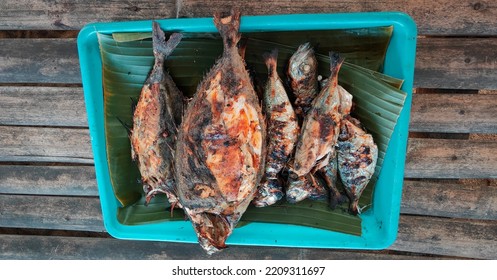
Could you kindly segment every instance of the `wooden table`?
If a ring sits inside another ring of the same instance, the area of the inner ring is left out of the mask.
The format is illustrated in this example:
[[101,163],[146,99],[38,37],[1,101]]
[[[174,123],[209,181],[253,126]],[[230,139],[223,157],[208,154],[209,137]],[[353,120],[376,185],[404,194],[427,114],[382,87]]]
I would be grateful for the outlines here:
[[[186,0],[180,1],[135,0],[131,1],[82,1],[2,0],[0,7],[0,259],[191,259],[204,257],[199,245],[161,242],[124,241],[111,238],[103,227],[86,118],[76,46],[77,32],[86,22],[211,16],[214,10],[226,11],[236,2],[227,0],[207,1]],[[407,12],[417,21],[419,35],[415,76],[415,86],[398,239],[389,249],[381,251],[362,251],[232,246],[223,253],[215,255],[211,259],[421,259],[462,258],[497,259],[497,90],[497,5],[491,1],[463,0],[419,1],[401,1],[397,0],[375,1],[287,1],[250,1],[241,7],[243,14],[381,11],[396,10]]]

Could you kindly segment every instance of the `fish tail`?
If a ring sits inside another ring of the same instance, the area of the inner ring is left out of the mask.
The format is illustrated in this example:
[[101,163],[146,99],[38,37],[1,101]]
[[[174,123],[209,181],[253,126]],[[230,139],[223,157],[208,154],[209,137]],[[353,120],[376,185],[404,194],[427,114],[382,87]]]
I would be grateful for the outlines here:
[[169,40],[165,41],[165,34],[160,27],[160,25],[155,21],[153,21],[153,48],[155,57],[165,58],[171,55],[171,54],[180,42],[182,38],[182,34],[178,33],[173,33],[169,38]]
[[276,72],[278,53],[278,49],[274,49],[270,52],[267,52],[263,54],[263,56],[266,66],[267,66],[269,75],[272,76]]
[[237,46],[237,44],[241,38],[241,35],[238,33],[240,24],[240,11],[237,9],[232,9],[231,13],[232,14],[226,17],[222,17],[220,13],[218,12],[214,14],[214,23],[216,27],[219,31],[223,40],[226,49],[232,48]]
[[338,77],[338,73],[343,62],[344,62],[344,58],[340,56],[340,54],[339,53],[330,51],[329,55],[330,57],[330,64],[331,76],[329,77],[336,78]]

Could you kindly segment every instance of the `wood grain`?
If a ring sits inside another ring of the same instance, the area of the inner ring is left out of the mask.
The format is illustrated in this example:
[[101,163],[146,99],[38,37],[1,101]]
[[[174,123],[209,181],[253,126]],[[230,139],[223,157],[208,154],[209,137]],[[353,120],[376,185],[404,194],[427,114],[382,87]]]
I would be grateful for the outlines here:
[[418,40],[416,65],[415,74],[415,87],[436,88],[465,89],[493,89],[497,88],[496,70],[497,60],[497,38],[427,38]]
[[0,193],[5,194],[49,195],[67,196],[98,196],[98,192],[95,177],[95,171],[93,166],[35,166],[13,165],[0,165]]
[[0,88],[0,125],[58,126],[83,127],[88,127],[87,118],[84,100],[83,92],[81,87],[22,87],[4,86]]
[[76,39],[0,39],[0,83],[81,83],[81,78],[76,43]]
[[[497,157],[493,156],[497,153],[497,142],[490,140],[427,139],[420,138],[409,138],[408,151],[406,162],[405,175],[408,178],[497,178]],[[89,164],[94,163],[90,145],[90,141],[87,129],[28,127],[0,126],[0,162],[16,161],[23,162],[47,162],[70,163],[82,163]]]
[[412,110],[409,130],[415,132],[431,132],[454,133],[484,133],[493,134],[497,133],[497,101],[497,95],[469,94],[413,94]]
[[[476,39],[452,38],[419,38],[418,43],[417,58],[416,62],[414,86],[426,88],[473,89],[497,89],[497,38],[480,38]],[[79,64],[75,39],[0,39],[0,83],[52,83],[56,84],[81,83]]]
[[71,197],[49,196],[37,196],[9,195],[5,194],[0,196],[0,227],[21,228],[55,229],[89,231],[103,232],[104,230],[99,199],[94,197]]
[[[0,125],[26,126],[57,126],[88,127],[82,87],[28,87],[0,86]],[[497,133],[497,111],[493,108],[497,108],[497,98],[490,94],[474,94],[441,93],[437,94],[413,94],[411,121],[409,131],[416,132],[461,133]]]
[[462,219],[453,219],[411,216],[402,215],[400,219],[398,237],[396,241],[389,249],[402,251],[441,255],[475,258],[488,259],[493,259],[497,258],[497,221],[482,221]]
[[62,30],[67,29],[74,30],[82,28],[86,24],[94,22],[102,22],[131,20],[159,19],[172,17],[176,15],[174,0],[166,0],[162,1],[150,0],[141,0],[127,1],[113,0],[97,1],[75,0],[51,1],[36,0],[32,1],[28,0],[3,0],[0,4],[0,30],[25,29],[57,29]]
[[461,182],[461,180],[405,180],[403,187],[403,195],[401,203],[401,213],[409,214],[444,217],[457,218],[474,219],[497,220],[497,187],[489,184],[488,180],[471,180],[471,182]]
[[[402,215],[400,221],[398,239],[390,249],[399,251],[460,257],[492,259],[497,257],[497,221],[486,221],[438,218],[427,216],[423,217]],[[0,195],[0,227],[55,229],[103,232],[103,227],[98,198],[84,197],[22,196],[18,195]],[[320,255],[314,255],[317,259]]]
[[482,140],[478,141],[474,140],[440,139],[409,138],[408,151],[406,160],[405,177],[412,178],[497,178],[497,158],[495,155],[497,152],[497,142],[488,140]]
[[180,17],[211,17],[215,11],[227,11],[234,6],[239,7],[244,15],[278,14],[295,13],[321,13],[387,11],[401,11],[407,13],[417,22],[419,34],[442,35],[495,35],[497,31],[496,19],[497,7],[490,1],[451,0],[431,1],[407,1],[401,0],[367,1],[352,0],[346,1],[293,1],[287,0],[265,1],[250,1],[240,2],[228,0],[203,1],[199,0],[165,1],[141,0],[126,2],[114,0],[100,1],[68,0],[63,1],[23,0],[5,0],[0,3],[0,30],[53,29],[79,29],[86,24],[92,22],[167,18],[176,17],[178,8]]
[[[401,213],[408,214],[470,219],[497,220],[497,188],[487,180],[473,180],[466,182],[459,180],[413,180],[405,179],[403,187],[403,195],[401,207]],[[32,195],[81,196],[98,196],[95,178],[95,171],[93,166],[46,166],[0,165],[0,193],[5,194]]]
[[338,260],[344,259],[391,260],[419,259],[423,260],[432,259],[448,259],[443,256],[425,256],[392,251],[360,251],[313,249],[301,249],[274,247],[231,246],[221,253],[207,256],[197,244],[184,244],[168,242],[152,242],[120,240],[109,238],[70,237],[52,236],[34,236],[0,235],[0,259],[13,259],[17,260],[28,259],[39,259],[43,260],[50,259],[107,260],[192,260],[198,259],[221,260],[293,260],[318,259],[323,260],[327,259]]
[[85,129],[57,128],[37,127],[28,127],[0,126],[0,162],[10,162],[14,161],[23,162],[52,162],[81,163],[92,164],[93,160],[90,142],[89,131]]

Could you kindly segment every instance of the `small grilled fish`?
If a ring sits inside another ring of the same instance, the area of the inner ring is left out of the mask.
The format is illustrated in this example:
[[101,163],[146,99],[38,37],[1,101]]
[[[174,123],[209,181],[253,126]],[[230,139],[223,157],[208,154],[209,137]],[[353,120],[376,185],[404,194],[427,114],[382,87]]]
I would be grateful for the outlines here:
[[231,15],[223,18],[218,14],[214,15],[214,22],[223,39],[224,49],[222,57],[218,59],[213,67],[200,84],[195,95],[188,105],[180,128],[176,147],[175,164],[176,185],[179,199],[197,234],[200,245],[209,255],[226,247],[225,242],[252,200],[263,173],[265,160],[265,133],[266,129],[259,102],[243,60],[238,51],[237,43],[240,39],[239,29],[240,13],[234,10]]
[[359,121],[350,117],[343,119],[342,121],[338,144],[338,168],[340,176],[350,200],[350,211],[354,214],[359,214],[358,202],[361,195],[374,173],[376,165],[378,153],[377,145],[374,143],[372,135],[367,133],[358,126]]
[[294,148],[299,132],[297,117],[290,102],[282,82],[279,77],[277,71],[277,59],[278,53],[276,48],[271,53],[263,55],[268,69],[269,75],[264,94],[264,107],[267,120],[267,151],[264,177],[253,201],[254,205],[258,207],[262,207],[272,205],[283,197],[283,191],[278,175],[285,165]]
[[170,76],[164,69],[164,60],[171,54],[182,38],[182,34],[176,33],[172,34],[166,43],[165,36],[158,23],[153,22],[153,48],[155,59],[154,65],[142,89],[133,114],[133,128],[130,133],[130,138],[132,149],[132,158],[137,161],[142,180],[147,203],[157,193],[165,193],[172,205],[177,204],[177,198],[174,192],[173,159],[173,152],[177,129],[176,125],[181,121],[181,114],[183,101],[182,94],[178,89]]
[[291,171],[300,177],[305,175],[313,170],[318,170],[327,165],[335,147],[339,133],[341,116],[339,111],[340,99],[338,88],[338,73],[343,60],[337,53],[330,53],[331,63],[331,75],[329,81],[319,94],[313,101],[312,106],[305,118],[302,128],[302,132],[296,148],[294,164]]
[[328,196],[328,192],[326,188],[318,178],[317,179],[313,173],[309,173],[304,176],[298,177],[291,175],[288,178],[286,194],[286,198],[288,202],[292,203],[296,203],[308,198],[314,200],[320,200],[324,199]]
[[[345,197],[342,195],[337,186],[338,176],[338,155],[335,149],[330,157],[329,163],[320,170],[322,176],[326,183],[326,184],[330,191],[330,207],[333,209],[339,204],[345,201]],[[348,117],[351,111],[352,107],[352,100],[353,96],[341,86],[338,84],[338,91],[340,99],[340,104],[338,110],[342,117],[342,119]]]
[[319,86],[317,72],[317,60],[313,49],[311,48],[310,43],[304,43],[298,47],[297,51],[292,55],[289,61],[288,73],[287,73],[290,80],[291,87],[296,98],[294,102],[296,114],[302,119],[303,119],[310,108],[313,100],[319,93]]

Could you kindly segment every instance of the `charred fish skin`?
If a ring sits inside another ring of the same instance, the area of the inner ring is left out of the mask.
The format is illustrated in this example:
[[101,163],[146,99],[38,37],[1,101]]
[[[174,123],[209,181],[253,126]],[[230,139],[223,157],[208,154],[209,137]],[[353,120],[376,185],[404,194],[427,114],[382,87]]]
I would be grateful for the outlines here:
[[258,207],[262,207],[272,205],[283,197],[283,190],[278,175],[286,164],[293,151],[299,132],[297,117],[282,82],[277,73],[277,59],[278,53],[276,49],[264,55],[265,62],[268,69],[268,79],[264,93],[264,109],[267,121],[267,152],[264,178],[253,201],[254,205]]
[[340,176],[350,200],[350,211],[354,214],[359,214],[358,204],[360,196],[374,174],[378,155],[378,149],[376,144],[374,143],[372,135],[367,133],[357,125],[358,121],[350,117],[343,120],[341,126],[341,130],[338,145],[339,145],[338,154],[338,168]]
[[201,246],[207,253],[211,254],[225,247],[226,240],[252,200],[262,177],[265,159],[265,133],[266,129],[259,102],[243,60],[238,51],[237,43],[240,39],[239,28],[241,14],[237,11],[232,11],[232,15],[222,18],[219,13],[214,15],[214,22],[223,39],[224,52],[200,84],[194,97],[189,103],[180,127],[176,147],[175,164],[176,186],[179,199],[196,232]]
[[175,85],[168,73],[164,71],[164,60],[171,54],[182,38],[182,34],[176,33],[172,34],[167,42],[165,39],[165,35],[157,22],[153,22],[153,44],[155,63],[142,89],[133,114],[133,128],[130,134],[130,139],[133,159],[137,162],[146,198],[146,204],[157,193],[165,193],[172,205],[176,204],[177,200],[174,190],[173,159],[173,150],[177,129],[174,117],[174,111],[179,104],[175,104],[182,95]]
[[344,60],[336,53],[330,53],[331,63],[331,75],[327,84],[313,101],[312,106],[306,115],[296,149],[294,162],[291,171],[300,177],[305,175],[310,172],[318,170],[327,165],[337,142],[340,127],[341,115],[339,111],[340,101],[338,90],[338,72]]
[[290,80],[291,87],[295,96],[295,111],[302,120],[310,108],[313,100],[319,94],[319,85],[317,71],[317,60],[313,49],[309,43],[304,43],[298,47],[297,51],[292,55],[289,61],[288,72],[288,76]]

